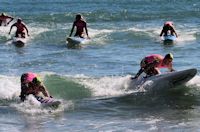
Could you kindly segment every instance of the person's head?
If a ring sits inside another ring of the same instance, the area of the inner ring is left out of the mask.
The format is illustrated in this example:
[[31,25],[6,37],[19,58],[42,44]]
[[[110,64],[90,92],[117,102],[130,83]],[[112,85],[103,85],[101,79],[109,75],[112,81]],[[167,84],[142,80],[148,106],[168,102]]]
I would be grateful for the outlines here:
[[17,23],[21,23],[22,21],[21,17],[20,19],[19,17],[17,20]]
[[39,77],[35,77],[32,81],[33,84],[36,85],[40,85],[41,83],[41,79]]
[[5,13],[2,13],[1,16],[5,16]]
[[164,58],[163,63],[167,65],[171,63],[173,60],[173,54],[171,53],[167,53],[169,54],[166,54]]
[[165,27],[173,27],[173,22],[171,21],[166,21],[164,24]]
[[81,20],[82,18],[81,14],[77,14],[76,16],[76,20]]

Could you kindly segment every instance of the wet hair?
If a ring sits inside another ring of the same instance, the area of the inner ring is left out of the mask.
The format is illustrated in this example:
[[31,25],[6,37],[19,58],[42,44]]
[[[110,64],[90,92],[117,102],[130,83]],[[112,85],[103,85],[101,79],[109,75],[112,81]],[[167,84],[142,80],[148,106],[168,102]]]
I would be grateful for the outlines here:
[[81,20],[79,19],[83,19],[82,18],[81,14],[77,14],[76,17],[76,19]]
[[19,18],[18,17],[17,22],[22,22],[22,20],[23,19]]
[[25,82],[28,74],[27,73],[23,73],[25,74],[22,74],[21,79],[21,83]]
[[173,61],[173,54],[171,53],[169,53],[165,55],[165,58],[168,59],[172,59]]

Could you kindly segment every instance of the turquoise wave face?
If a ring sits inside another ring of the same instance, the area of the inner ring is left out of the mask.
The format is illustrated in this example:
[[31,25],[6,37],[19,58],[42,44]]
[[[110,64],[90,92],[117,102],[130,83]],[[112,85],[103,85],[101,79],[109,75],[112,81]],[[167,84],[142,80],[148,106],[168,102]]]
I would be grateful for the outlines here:
[[65,78],[60,76],[54,75],[49,75],[45,77],[44,85],[45,83],[45,85],[48,89],[50,93],[53,97],[59,98],[67,100],[71,100],[87,98],[91,97],[91,91],[83,86],[84,85],[79,84],[77,79],[69,78]]

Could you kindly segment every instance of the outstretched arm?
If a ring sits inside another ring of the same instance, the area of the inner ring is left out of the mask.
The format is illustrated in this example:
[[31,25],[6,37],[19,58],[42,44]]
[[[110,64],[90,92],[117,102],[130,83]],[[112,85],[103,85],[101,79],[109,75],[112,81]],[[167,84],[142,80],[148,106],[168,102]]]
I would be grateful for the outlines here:
[[12,21],[13,21],[14,18],[9,16],[8,15],[8,19],[9,19],[11,20],[6,23],[7,25]]
[[10,34],[12,29],[15,25],[16,24],[13,24],[10,29],[9,34]]
[[144,71],[144,69],[142,67],[138,72],[132,79],[135,79],[139,77]]

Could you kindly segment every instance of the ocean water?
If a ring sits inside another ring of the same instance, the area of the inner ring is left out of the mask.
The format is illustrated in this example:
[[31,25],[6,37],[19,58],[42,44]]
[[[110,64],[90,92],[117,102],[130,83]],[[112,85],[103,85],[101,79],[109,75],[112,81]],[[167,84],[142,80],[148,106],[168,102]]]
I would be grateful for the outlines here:
[[[144,131],[200,131],[200,78],[199,74],[200,64],[199,55],[200,44],[200,1],[196,0],[181,0],[183,1],[173,0],[41,0],[0,0],[0,12],[4,12],[16,18],[22,18],[29,30],[30,36],[25,47],[19,49],[13,45],[10,40],[14,34],[15,28],[9,36],[8,34],[10,26],[4,27],[0,27],[0,114],[0,131],[25,132],[34,132],[83,131],[135,131],[139,132]],[[136,89],[127,89],[127,87],[130,76],[135,74],[139,68],[140,61],[144,56],[155,53],[164,55],[170,52],[174,54],[174,69],[179,70],[191,68],[197,68],[198,72],[196,76],[185,85],[164,92],[160,91],[156,93],[142,93]],[[39,73],[50,93],[53,97],[62,101],[62,105],[58,109],[44,108],[27,102],[21,103],[18,98],[20,91],[20,78],[21,74],[28,71]],[[81,13],[88,24],[88,30],[91,41],[85,44],[79,49],[68,49],[66,45],[66,37],[69,36],[73,21],[77,13]],[[169,20],[174,22],[175,28],[179,36],[175,44],[171,45],[164,45],[159,36],[161,30],[164,22]]]

